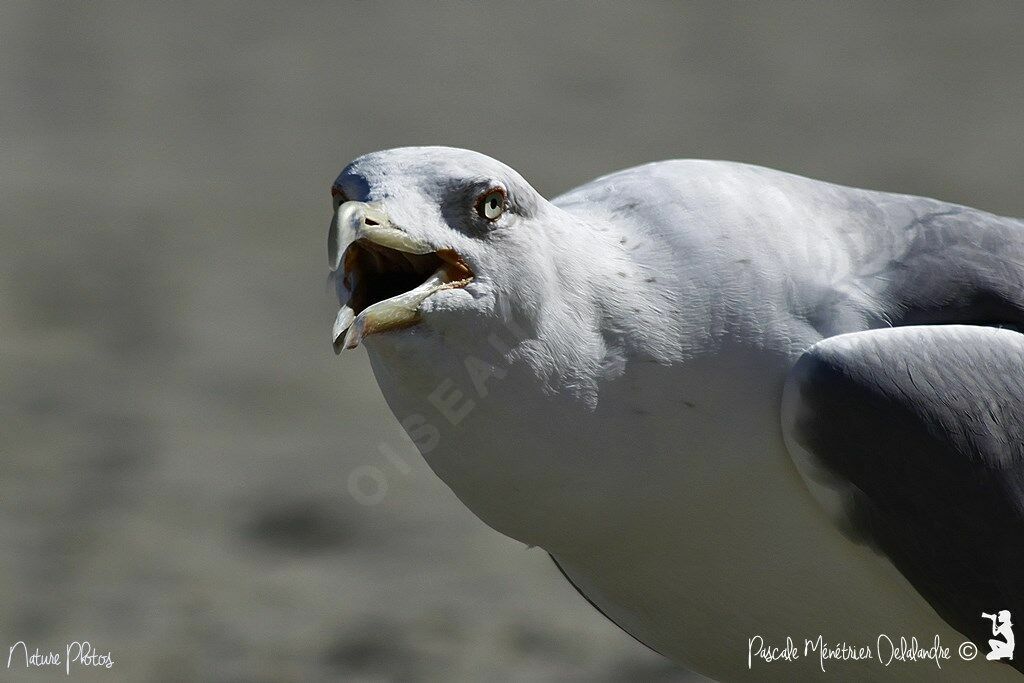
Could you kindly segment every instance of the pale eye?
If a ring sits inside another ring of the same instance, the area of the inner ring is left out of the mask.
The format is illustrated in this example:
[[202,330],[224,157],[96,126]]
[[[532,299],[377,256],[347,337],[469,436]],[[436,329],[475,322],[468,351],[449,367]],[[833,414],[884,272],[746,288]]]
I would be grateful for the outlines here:
[[477,206],[477,210],[480,215],[488,220],[493,221],[499,218],[504,213],[506,199],[504,191],[500,189],[493,189],[484,194],[478,201]]

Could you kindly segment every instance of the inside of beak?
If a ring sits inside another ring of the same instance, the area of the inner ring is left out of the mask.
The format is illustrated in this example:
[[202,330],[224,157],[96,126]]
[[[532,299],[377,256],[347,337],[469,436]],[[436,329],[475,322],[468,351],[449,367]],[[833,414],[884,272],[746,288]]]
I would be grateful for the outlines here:
[[455,251],[447,249],[419,254],[406,252],[379,244],[364,237],[350,244],[342,258],[343,271],[339,293],[348,296],[348,300],[338,313],[332,333],[336,354],[343,348],[355,348],[364,336],[377,333],[412,326],[420,321],[419,305],[428,297],[438,291],[465,287],[474,279],[473,271]]
[[362,238],[351,244],[344,257],[344,283],[350,294],[349,305],[356,316],[373,305],[408,292],[420,286],[437,273],[443,284],[450,285],[472,279],[473,273],[461,258],[452,250],[444,250],[423,254],[408,253],[380,245]]

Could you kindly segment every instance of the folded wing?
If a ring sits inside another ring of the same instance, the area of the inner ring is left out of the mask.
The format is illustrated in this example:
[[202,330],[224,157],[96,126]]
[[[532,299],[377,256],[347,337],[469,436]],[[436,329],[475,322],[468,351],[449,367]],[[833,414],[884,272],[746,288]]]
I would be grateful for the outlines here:
[[[979,644],[991,637],[991,625],[981,620],[981,613],[1005,609],[1024,624],[1024,335],[1012,330],[960,325],[927,325],[865,331],[824,339],[805,353],[788,377],[783,405],[783,427],[790,453],[815,496],[823,503],[846,534],[883,552],[932,606],[952,626]],[[1012,664],[1023,671],[1020,656]]]

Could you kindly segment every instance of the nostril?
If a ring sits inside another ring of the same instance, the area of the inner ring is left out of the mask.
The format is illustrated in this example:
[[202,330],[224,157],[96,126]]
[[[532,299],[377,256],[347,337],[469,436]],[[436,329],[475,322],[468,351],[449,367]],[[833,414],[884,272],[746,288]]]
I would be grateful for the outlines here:
[[367,226],[379,226],[379,223],[377,221],[370,218],[364,218],[364,224]]

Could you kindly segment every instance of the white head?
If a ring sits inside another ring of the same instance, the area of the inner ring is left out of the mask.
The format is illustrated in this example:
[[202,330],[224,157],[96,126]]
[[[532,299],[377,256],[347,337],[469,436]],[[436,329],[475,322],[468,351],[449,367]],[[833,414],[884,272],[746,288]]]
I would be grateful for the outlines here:
[[[413,336],[428,335],[456,315],[465,318],[493,315],[498,305],[495,294],[510,285],[515,274],[521,282],[530,261],[535,261],[546,217],[555,210],[515,171],[488,157],[469,151],[438,147],[392,149],[361,156],[346,167],[332,185],[335,212],[330,231],[328,249],[332,270],[340,271],[336,281],[340,303],[350,307],[355,318],[344,340],[336,338],[336,347],[354,348],[367,335],[406,330]],[[347,318],[343,307],[335,333],[340,334]]]
[[586,224],[549,203],[514,170],[489,157],[471,151],[441,147],[411,147],[375,152],[356,159],[343,170],[332,186],[335,214],[329,234],[329,258],[341,306],[334,328],[335,349],[353,348],[366,338],[371,349],[402,359],[427,348],[435,358],[442,342],[448,353],[461,345],[468,352],[497,325],[514,330],[520,355],[541,377],[559,374],[560,365],[579,373],[599,362],[605,351],[599,328],[604,302],[594,300],[607,271],[594,256],[600,249],[581,249],[581,245],[593,246],[598,237]]

